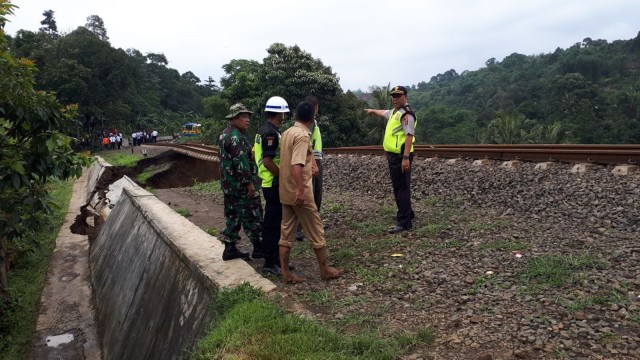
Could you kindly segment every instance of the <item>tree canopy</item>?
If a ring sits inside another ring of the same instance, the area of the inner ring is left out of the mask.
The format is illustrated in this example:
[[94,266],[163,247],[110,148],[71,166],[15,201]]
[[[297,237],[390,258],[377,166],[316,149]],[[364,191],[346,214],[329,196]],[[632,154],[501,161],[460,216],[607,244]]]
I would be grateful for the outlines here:
[[[189,70],[181,74],[168,66],[169,61],[162,52],[142,53],[135,49],[115,49],[109,43],[107,24],[97,15],[88,15],[86,24],[66,34],[58,34],[54,10],[45,10],[39,32],[20,30],[14,38],[9,37],[11,53],[18,58],[25,57],[38,65],[35,88],[55,92],[63,104],[78,104],[77,134],[94,134],[101,129],[115,127],[124,131],[153,128],[163,133],[177,132],[186,119],[209,124],[207,141],[215,143],[215,133],[226,124],[222,119],[230,104],[241,101],[256,112],[250,130],[255,130],[264,119],[262,109],[268,98],[275,95],[285,97],[292,109],[308,95],[315,95],[320,101],[320,120],[325,146],[342,146],[380,143],[383,127],[378,119],[364,117],[363,107],[388,107],[383,89],[387,84],[372,85],[368,91],[344,92],[339,83],[339,78],[332,68],[298,46],[275,43],[269,46],[262,60],[234,59],[222,66],[224,73],[218,84],[210,77],[203,81]],[[582,143],[640,143],[640,89],[640,34],[635,39],[609,41],[587,37],[566,49],[557,48],[553,53],[533,55],[513,53],[501,60],[491,57],[480,70],[459,72],[452,68],[410,86],[409,99],[419,119],[416,140],[421,143],[475,143],[508,141],[498,133],[520,133],[518,141],[531,142],[552,141]],[[500,128],[504,126],[516,126],[512,130]]]
[[37,32],[19,30],[14,38],[9,37],[10,49],[13,56],[32,60],[40,70],[36,73],[36,88],[47,91],[55,91],[62,104],[78,104],[75,135],[93,136],[105,129],[116,128],[126,133],[132,130],[154,129],[166,134],[179,131],[184,120],[184,114],[189,112],[198,114],[202,112],[202,99],[215,93],[211,83],[204,86],[190,70],[182,74],[166,66],[169,62],[163,53],[149,53],[145,55],[135,49],[116,49],[110,45],[105,22],[97,15],[87,16],[87,23],[66,34],[58,34],[53,10],[43,12],[42,28]]
[[[49,210],[48,193],[48,182],[53,178],[64,179],[81,175],[82,167],[88,165],[88,160],[73,150],[73,138],[67,135],[72,125],[77,109],[75,105],[62,106],[51,92],[38,91],[34,88],[36,67],[32,61],[25,59],[17,59],[9,54],[4,32],[0,27],[0,301],[7,297],[7,273],[10,263],[8,254],[19,252],[30,240],[24,236],[25,232],[37,226],[41,215]],[[13,10],[12,4],[0,1],[0,21]]]
[[410,94],[411,102],[422,122],[418,129],[417,140],[424,143],[487,142],[561,142],[584,143],[640,143],[640,96],[640,32],[635,39],[610,42],[588,38],[566,49],[557,48],[553,53],[528,56],[514,53],[499,61],[494,58],[488,59],[483,68],[458,74],[452,69],[432,77],[429,82],[419,82]]
[[[256,113],[251,124],[250,131],[255,131],[265,119],[263,110],[267,100],[273,96],[281,96],[287,101],[293,116],[293,109],[310,94],[316,96],[320,102],[319,120],[323,136],[324,146],[345,146],[362,144],[366,133],[362,119],[365,103],[348,91],[345,95],[340,86],[338,77],[329,66],[324,65],[321,60],[316,58],[296,45],[290,47],[280,43],[273,43],[267,50],[267,56],[260,62],[253,60],[235,59],[224,65],[225,76],[221,79],[222,90],[214,98],[226,100],[226,105],[241,101]],[[205,99],[205,103],[212,104],[214,100]],[[216,99],[218,106],[223,105]]]

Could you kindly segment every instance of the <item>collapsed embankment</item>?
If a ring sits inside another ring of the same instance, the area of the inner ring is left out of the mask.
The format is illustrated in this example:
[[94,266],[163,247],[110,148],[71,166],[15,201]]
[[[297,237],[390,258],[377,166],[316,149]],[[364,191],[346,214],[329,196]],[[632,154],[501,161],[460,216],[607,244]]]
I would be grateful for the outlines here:
[[109,191],[95,191],[102,178],[112,176],[110,166],[98,158],[90,170],[87,194],[92,196],[89,201],[95,224],[101,227],[92,241],[89,258],[94,292],[96,315],[104,359],[134,358],[138,359],[181,358],[202,333],[204,325],[211,316],[211,301],[216,290],[246,282],[266,291],[274,289],[275,285],[258,274],[242,260],[224,262],[220,259],[224,247],[218,240],[205,232],[160,201],[152,194],[138,186],[126,176],[109,186]]

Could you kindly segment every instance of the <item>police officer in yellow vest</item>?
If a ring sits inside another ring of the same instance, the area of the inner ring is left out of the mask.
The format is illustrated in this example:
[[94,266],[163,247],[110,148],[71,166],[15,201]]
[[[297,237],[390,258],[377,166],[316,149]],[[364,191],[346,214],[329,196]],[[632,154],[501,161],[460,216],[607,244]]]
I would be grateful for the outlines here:
[[265,201],[262,237],[262,247],[265,261],[262,272],[280,276],[280,271],[278,255],[282,214],[282,206],[280,202],[279,189],[280,143],[281,134],[279,128],[284,120],[284,114],[289,112],[288,104],[282,97],[274,96],[268,100],[264,110],[268,119],[264,125],[257,131],[254,144],[255,158],[258,168],[258,174],[262,181],[262,188]]
[[396,202],[398,209],[396,219],[396,226],[389,229],[389,233],[398,233],[412,228],[412,221],[415,216],[411,204],[411,191],[410,187],[411,177],[411,169],[413,157],[413,143],[415,139],[415,129],[417,125],[417,119],[413,111],[408,104],[407,89],[403,86],[395,86],[391,90],[393,109],[389,110],[365,109],[367,114],[379,116],[388,119],[383,142],[383,147],[386,152]]

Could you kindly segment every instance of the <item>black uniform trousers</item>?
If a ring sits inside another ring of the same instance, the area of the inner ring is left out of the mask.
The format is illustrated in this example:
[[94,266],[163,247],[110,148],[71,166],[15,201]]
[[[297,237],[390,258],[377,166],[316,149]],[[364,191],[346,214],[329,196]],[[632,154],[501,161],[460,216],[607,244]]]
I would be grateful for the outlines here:
[[[397,154],[388,152],[387,157],[389,168],[396,204],[398,209],[396,217],[397,225],[407,229],[412,229],[412,221],[415,216],[411,204],[411,191],[410,187],[411,179],[411,170],[402,172],[402,161],[403,153]],[[413,158],[413,152],[409,158],[410,164],[412,164]]]
[[275,178],[272,187],[264,187],[262,188],[265,201],[265,206],[263,227],[262,234],[262,248],[265,260],[265,267],[273,267],[279,264],[279,248],[278,244],[280,239],[280,235],[282,216],[282,206],[280,202],[277,178]]

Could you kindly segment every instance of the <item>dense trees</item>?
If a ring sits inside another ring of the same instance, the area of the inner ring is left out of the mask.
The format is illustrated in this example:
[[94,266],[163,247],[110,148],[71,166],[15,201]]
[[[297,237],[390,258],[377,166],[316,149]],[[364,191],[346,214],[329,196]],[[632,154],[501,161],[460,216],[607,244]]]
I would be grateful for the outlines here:
[[[292,108],[308,94],[316,95],[320,101],[320,117],[326,146],[338,146],[380,143],[383,129],[379,121],[363,118],[362,107],[386,107],[384,87],[372,86],[369,92],[343,92],[332,68],[299,47],[275,43],[268,47],[263,60],[233,59],[222,67],[225,73],[218,84],[210,77],[203,81],[189,71],[182,74],[168,67],[168,60],[163,53],[142,53],[135,49],[115,49],[110,45],[106,25],[98,15],[88,16],[86,24],[66,34],[58,34],[53,10],[43,12],[42,28],[37,32],[21,30],[9,41],[13,56],[29,58],[41,70],[36,75],[36,88],[55,92],[64,104],[78,104],[76,135],[93,134],[103,128],[116,127],[125,131],[152,127],[163,133],[176,132],[185,120],[207,123],[209,142],[215,142],[215,134],[224,124],[221,120],[231,104],[240,100],[256,112],[251,131],[262,122],[262,108],[268,98],[275,95],[283,96]],[[480,70],[459,72],[453,68],[410,87],[409,99],[419,118],[417,141],[423,143],[465,143],[519,141],[527,142],[640,143],[640,81],[640,35],[634,39],[612,41],[586,38],[566,49],[557,48],[553,53],[528,56],[514,52],[501,60],[490,58]]]
[[466,71],[459,75],[453,70],[434,76],[428,83],[420,81],[410,94],[411,102],[422,122],[418,130],[417,141],[431,143],[480,142],[562,142],[585,143],[640,143],[638,90],[640,86],[640,32],[636,38],[628,41],[620,40],[609,43],[605,40],[587,38],[565,50],[558,47],[553,53],[529,56],[514,53],[499,61],[494,58],[486,60],[485,67],[475,71]]
[[202,98],[214,94],[211,86],[200,85],[200,80],[191,72],[180,74],[175,70],[167,67],[168,61],[163,53],[149,53],[144,55],[135,49],[115,49],[110,45],[106,27],[102,19],[96,15],[88,16],[86,24],[66,34],[58,34],[53,10],[43,12],[42,28],[37,32],[21,30],[10,41],[10,50],[15,57],[31,59],[39,69],[36,78],[36,88],[55,92],[63,104],[78,104],[76,125],[72,133],[77,136],[94,135],[103,129],[115,127],[126,133],[136,129],[155,129],[165,134],[178,131],[184,119],[184,113],[190,112],[198,114],[202,112]]
[[344,146],[362,144],[366,135],[363,119],[364,102],[350,92],[343,93],[337,76],[330,67],[323,64],[321,60],[314,57],[297,46],[288,47],[280,43],[274,43],[267,50],[267,56],[260,62],[253,60],[235,59],[224,65],[225,76],[221,80],[222,89],[220,93],[205,99],[205,114],[221,114],[223,105],[228,108],[229,104],[241,101],[256,113],[250,127],[250,131],[255,131],[264,120],[263,113],[264,104],[271,96],[280,96],[286,99],[292,111],[308,95],[314,95],[319,98],[320,106],[319,121],[321,125],[324,146]]
[[[25,232],[38,226],[41,215],[49,209],[47,184],[51,178],[66,179],[80,174],[83,166],[87,165],[88,161],[74,152],[72,148],[72,138],[63,133],[69,130],[77,109],[75,105],[61,106],[53,94],[34,89],[34,74],[36,70],[33,62],[26,60],[17,60],[9,54],[6,39],[0,27],[0,300],[7,297],[7,271],[10,265],[9,254],[15,254],[28,247],[30,239],[24,237]],[[11,13],[12,5],[5,2],[0,2],[0,22],[4,21],[4,16]],[[3,309],[0,302],[0,316]]]

